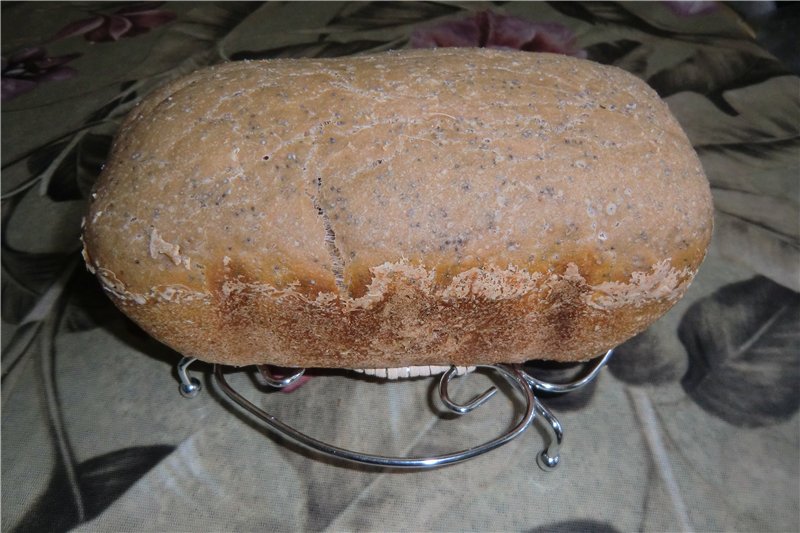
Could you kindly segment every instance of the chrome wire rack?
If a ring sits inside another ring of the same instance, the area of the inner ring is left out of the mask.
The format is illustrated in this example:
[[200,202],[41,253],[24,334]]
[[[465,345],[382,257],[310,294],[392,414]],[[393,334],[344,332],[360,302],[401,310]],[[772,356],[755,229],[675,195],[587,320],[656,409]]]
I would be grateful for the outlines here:
[[[229,399],[262,422],[272,431],[300,445],[324,456],[358,464],[388,468],[411,469],[431,469],[465,461],[495,449],[518,437],[539,418],[549,438],[546,446],[537,456],[537,463],[544,471],[551,471],[559,465],[564,432],[561,424],[552,412],[537,398],[537,393],[567,393],[581,388],[594,380],[613,355],[613,349],[589,362],[582,377],[566,383],[552,383],[534,377],[520,365],[493,364],[474,367],[495,372],[510,383],[523,398],[525,407],[519,420],[503,434],[474,447],[438,455],[422,457],[395,457],[360,452],[341,448],[314,438],[297,430],[254,404],[234,389],[226,379],[224,365],[215,364],[213,370],[216,383]],[[497,387],[491,387],[468,402],[463,404],[454,401],[449,394],[449,386],[453,378],[473,370],[453,366],[446,369],[439,378],[438,389],[439,398],[445,407],[456,414],[463,415],[471,412],[484,404],[498,392]],[[279,389],[290,386],[302,377],[306,369],[295,369],[288,375],[277,375],[268,365],[256,365],[261,377],[268,386]],[[201,388],[200,380],[189,375],[188,368],[197,359],[184,357],[177,366],[181,394],[188,398],[196,396]],[[399,375],[414,375],[407,368],[392,374]]]

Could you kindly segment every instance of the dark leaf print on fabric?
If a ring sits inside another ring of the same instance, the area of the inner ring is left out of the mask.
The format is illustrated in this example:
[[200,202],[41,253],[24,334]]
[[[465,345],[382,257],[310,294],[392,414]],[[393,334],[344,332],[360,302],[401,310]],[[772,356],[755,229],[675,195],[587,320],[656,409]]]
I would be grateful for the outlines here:
[[557,53],[585,57],[586,53],[575,46],[576,37],[570,29],[558,23],[529,21],[525,19],[497,14],[491,11],[482,11],[468,17],[445,21],[435,25],[418,28],[411,34],[411,48],[462,47],[473,47],[511,49],[535,52]]
[[12,249],[4,244],[2,251],[2,317],[4,321],[14,324],[19,323],[37,303],[44,293],[64,270],[73,254],[62,254],[58,253],[46,254],[23,253]]
[[706,411],[734,425],[753,427],[778,423],[791,417],[800,407],[798,349],[800,345],[800,295],[764,277],[758,276],[749,280],[725,286],[711,295],[697,302],[686,312],[679,326],[678,334],[689,355],[689,368],[681,383],[687,394]]
[[[62,257],[58,254],[24,254],[3,245],[3,281],[2,290],[3,318],[4,322],[17,325],[4,347],[2,361],[2,378],[4,382],[19,362],[23,360],[37,343],[44,323],[60,312],[66,287],[77,266],[79,255],[75,253],[56,265],[51,264],[54,258]],[[43,263],[30,270],[35,274],[26,279],[27,272],[19,271],[14,279],[9,273],[27,262],[23,259],[28,258],[27,264],[34,265],[36,257]]]
[[272,59],[278,58],[329,57],[341,57],[364,52],[376,52],[386,49],[388,45],[385,41],[369,40],[353,40],[345,43],[328,41],[305,43],[264,50],[244,50],[231,54],[230,59],[234,61],[243,60]]
[[79,523],[80,519],[79,512],[74,501],[68,476],[63,463],[56,453],[56,464],[51,474],[50,482],[46,490],[31,506],[22,518],[11,531],[15,533],[63,532],[71,529]]
[[530,533],[619,533],[610,523],[591,520],[571,520],[550,524],[530,530]]
[[68,299],[62,326],[66,332],[72,332],[89,330],[99,326],[107,324],[115,320],[125,320],[124,315],[115,306],[104,292],[95,276],[89,272],[81,262],[76,269],[67,287]]
[[[617,378],[627,383],[636,385],[649,384],[662,384],[677,380],[680,376],[680,371],[686,356],[683,350],[677,353],[666,346],[661,337],[663,333],[655,328],[650,328],[615,348],[614,354],[608,365],[610,372]],[[674,335],[670,330],[667,334]]]
[[[47,303],[44,298],[60,285],[67,298],[63,327],[69,332],[88,330],[121,317],[121,313],[104,293],[96,277],[85,269],[77,251],[71,254],[38,254],[24,253],[4,246],[3,250],[2,301],[2,318],[5,322],[26,327],[16,331],[12,337],[12,341],[18,343],[27,336],[27,327],[42,319]],[[4,353],[4,359],[13,351],[10,343]],[[34,312],[35,306],[39,312]]]
[[636,29],[652,35],[661,36],[670,36],[669,32],[656,28],[633,14],[617,3],[597,1],[599,2],[554,2],[548,3],[560,12],[568,16],[579,19],[594,25],[619,26],[628,29]]
[[641,46],[641,43],[631,40],[623,39],[619,41],[599,43],[590,46],[585,49],[587,55],[587,59],[604,64],[613,65],[619,60]]
[[154,445],[133,447],[118,450],[90,459],[79,464],[77,468],[81,490],[84,500],[87,520],[96,516],[127,490],[135,482],[174,450],[174,446],[168,445]]
[[50,39],[53,41],[81,35],[88,41],[94,43],[116,41],[122,38],[128,38],[137,36],[175,20],[176,14],[170,11],[157,9],[165,2],[136,2],[120,8],[109,14],[102,13],[70,23],[65,26]]
[[[83,507],[83,520],[87,521],[97,516],[153,467],[174,450],[174,446],[166,445],[152,445],[127,448],[108,453],[88,460],[76,465],[77,482]],[[57,532],[67,531],[80,523],[80,512],[77,508],[64,466],[59,463],[54,471],[47,489],[32,506],[13,531],[19,533],[48,531]]]
[[662,98],[684,91],[693,91],[704,95],[722,111],[734,116],[739,113],[724,99],[724,92],[739,88],[757,84],[774,77],[788,74],[788,70],[778,62],[759,51],[760,56],[743,50],[711,47],[698,48],[694,55],[676,66],[657,73],[648,79],[648,84],[656,90]]
[[47,169],[59,155],[69,145],[69,141],[59,141],[43,146],[32,152],[25,162],[25,164],[31,176],[35,176],[40,174],[47,170]]
[[19,196],[38,183],[40,192],[57,201],[70,201],[88,197],[91,187],[99,174],[111,144],[111,133],[116,127],[116,121],[120,120],[134,104],[137,94],[130,81],[121,84],[121,94],[89,115],[81,126],[71,132],[66,140],[57,140],[43,145],[8,163],[4,169],[20,163],[26,166],[29,177],[9,187],[3,194],[4,200]]
[[112,140],[111,136],[91,133],[87,133],[78,143],[76,147],[67,155],[56,169],[48,183],[47,194],[50,198],[56,201],[67,201],[88,198],[92,186],[99,175],[110,149]]
[[353,2],[345,4],[341,12],[328,23],[328,29],[355,31],[395,27],[413,24],[456,13],[462,10],[459,6],[440,2]]
[[8,56],[2,56],[2,93],[0,98],[4,101],[8,101],[32,90],[41,83],[49,81],[60,81],[72,78],[77,72],[73,69],[65,65],[82,55],[76,53],[59,56],[49,56],[44,48],[38,47],[31,47],[19,51]]

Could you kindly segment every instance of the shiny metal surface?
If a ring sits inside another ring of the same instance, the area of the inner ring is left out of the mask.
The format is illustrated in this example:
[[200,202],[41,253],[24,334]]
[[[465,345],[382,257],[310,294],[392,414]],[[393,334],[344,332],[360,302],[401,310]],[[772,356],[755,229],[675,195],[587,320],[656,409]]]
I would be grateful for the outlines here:
[[560,393],[566,393],[583,387],[596,378],[600,371],[607,363],[613,355],[613,349],[609,349],[602,358],[591,362],[591,368],[587,374],[582,378],[566,383],[559,384],[547,382],[536,378],[532,376],[517,366],[527,383],[535,390],[543,392]]
[[542,470],[550,471],[556,468],[560,463],[560,450],[563,439],[563,429],[560,423],[550,410],[543,405],[537,397],[536,404],[536,409],[545,423],[545,427],[548,432],[550,439],[547,448],[541,451],[537,457],[537,463]]
[[483,444],[459,451],[426,457],[391,457],[343,449],[321,441],[300,432],[256,406],[232,388],[225,378],[223,368],[219,365],[214,365],[214,375],[222,391],[237,404],[266,424],[269,428],[303,446],[332,458],[373,466],[396,468],[418,468],[422,469],[439,467],[464,461],[497,448],[510,441],[526,430],[536,417],[535,398],[518,370],[498,365],[486,367],[497,371],[511,383],[525,398],[526,404],[525,413],[515,426],[506,433]]
[[497,388],[493,386],[488,389],[465,404],[461,404],[457,403],[450,398],[448,388],[451,379],[456,375],[458,371],[457,367],[453,366],[441,376],[438,387],[440,399],[447,408],[459,414],[466,414],[479,407],[493,397],[497,392]]
[[196,358],[186,357],[182,358],[177,367],[177,371],[180,382],[179,389],[181,395],[186,398],[193,398],[201,391],[202,386],[199,380],[188,375],[187,369],[192,363],[196,361]]
[[[525,399],[524,414],[514,426],[505,433],[482,444],[463,450],[426,457],[393,457],[348,450],[321,441],[299,431],[258,407],[235,390],[226,380],[223,366],[214,364],[214,376],[219,387],[232,401],[266,424],[268,428],[300,445],[331,458],[372,466],[407,469],[424,469],[440,467],[464,461],[493,450],[512,440],[524,432],[539,416],[548,435],[547,447],[537,455],[537,463],[543,471],[551,471],[560,464],[560,452],[564,435],[563,427],[553,413],[535,396],[535,392],[565,393],[581,388],[596,378],[613,354],[613,349],[591,364],[587,375],[567,383],[552,383],[535,378],[522,369],[520,365],[478,365],[478,367],[497,372],[507,380]],[[441,401],[448,409],[459,414],[466,414],[483,405],[499,391],[496,387],[491,387],[462,405],[452,399],[449,393],[449,384],[454,377],[462,374],[457,367],[452,367],[440,377],[438,389]],[[189,377],[187,369],[196,359],[184,357],[178,365],[178,376],[181,382],[180,391],[186,397],[195,397],[201,387],[199,380]],[[268,384],[276,388],[283,388],[293,383],[303,375],[305,369],[298,369],[289,376],[277,377],[267,365],[258,365],[258,371]]]
[[295,382],[302,377],[305,372],[306,368],[292,369],[295,371],[288,376],[280,377],[276,377],[271,367],[267,365],[255,365],[261,376],[267,384],[275,388],[284,388]]

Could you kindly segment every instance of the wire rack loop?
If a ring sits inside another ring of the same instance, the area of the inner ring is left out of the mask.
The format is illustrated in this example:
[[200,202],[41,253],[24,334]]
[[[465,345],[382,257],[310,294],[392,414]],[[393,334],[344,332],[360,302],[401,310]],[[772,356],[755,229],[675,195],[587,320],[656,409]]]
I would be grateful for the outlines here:
[[[560,463],[560,451],[564,435],[563,427],[553,413],[535,396],[535,392],[565,393],[579,389],[594,380],[613,354],[613,349],[591,362],[585,375],[568,383],[551,383],[534,377],[519,365],[476,365],[497,373],[510,383],[523,398],[525,403],[524,412],[515,425],[506,432],[481,444],[469,448],[443,454],[421,457],[399,457],[374,454],[345,449],[322,441],[301,432],[257,406],[234,389],[226,379],[224,367],[216,363],[213,372],[216,383],[226,396],[243,409],[261,421],[272,431],[312,451],[331,458],[371,466],[405,469],[430,469],[466,461],[495,449],[518,437],[539,418],[548,436],[548,444],[537,456],[537,464],[545,471],[554,470]],[[493,386],[462,405],[450,397],[449,385],[458,372],[457,367],[452,367],[440,377],[438,390],[441,401],[449,410],[462,415],[472,411],[483,405],[499,391]],[[200,391],[200,381],[188,375],[188,368],[196,359],[184,357],[178,365],[178,374],[181,394],[187,397],[194,397]],[[258,365],[258,371],[269,386],[283,388],[289,386],[302,376],[306,369],[297,369],[287,375],[276,375],[268,366]]]

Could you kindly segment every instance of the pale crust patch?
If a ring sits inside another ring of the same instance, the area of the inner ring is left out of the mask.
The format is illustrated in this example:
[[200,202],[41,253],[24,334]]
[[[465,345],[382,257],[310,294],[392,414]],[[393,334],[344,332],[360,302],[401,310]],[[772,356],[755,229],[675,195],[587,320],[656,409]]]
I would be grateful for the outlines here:
[[[598,310],[612,310],[628,306],[641,307],[655,301],[675,301],[682,296],[696,273],[688,267],[680,270],[671,266],[668,258],[654,265],[649,272],[641,271],[633,273],[628,282],[605,282],[595,285],[588,284],[575,263],[569,263],[564,273],[547,275],[536,272],[532,273],[512,265],[504,269],[494,266],[469,269],[454,277],[446,287],[436,287],[434,271],[408,262],[386,263],[369,269],[373,277],[365,295],[358,298],[344,297],[337,293],[320,292],[313,300],[297,291],[299,284],[291,284],[287,289],[280,289],[265,283],[249,283],[229,279],[222,284],[221,291],[225,298],[240,293],[268,295],[278,301],[287,298],[295,298],[324,307],[336,306],[347,312],[370,309],[384,300],[390,287],[401,284],[443,301],[471,300],[478,299],[490,301],[516,300],[533,295],[561,282],[569,282],[579,289],[586,305]],[[194,290],[182,285],[161,285],[153,288],[147,293],[131,293],[112,271],[87,261],[88,268],[97,272],[104,289],[118,299],[143,305],[152,301],[179,303],[188,299],[211,299],[213,294]],[[223,270],[227,269],[229,260],[225,256]]]
[[120,302],[128,303],[133,302],[140,305],[145,305],[154,301],[175,303],[179,304],[196,300],[210,300],[210,294],[193,290],[183,285],[161,285],[153,287],[146,293],[135,293],[128,291],[124,283],[118,279],[114,272],[98,265],[94,266],[87,263],[89,270],[95,272],[104,290]]
[[151,258],[157,259],[161,253],[166,256],[177,266],[183,265],[187,270],[191,270],[191,262],[190,258],[182,256],[180,252],[180,246],[169,242],[163,239],[156,228],[152,228],[150,233],[149,252]]
[[[633,272],[629,283],[611,282],[605,282],[591,287],[592,293],[586,299],[586,304],[597,309],[614,309],[625,306],[641,307],[654,300],[666,300],[675,301],[684,294],[694,276],[694,272],[687,267],[679,270],[672,267],[669,260],[663,260],[653,266],[650,272]],[[571,266],[576,273],[578,267]]]

